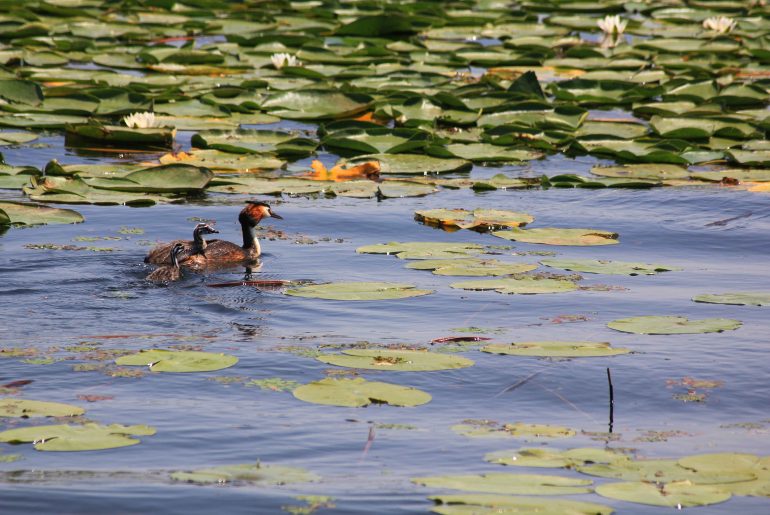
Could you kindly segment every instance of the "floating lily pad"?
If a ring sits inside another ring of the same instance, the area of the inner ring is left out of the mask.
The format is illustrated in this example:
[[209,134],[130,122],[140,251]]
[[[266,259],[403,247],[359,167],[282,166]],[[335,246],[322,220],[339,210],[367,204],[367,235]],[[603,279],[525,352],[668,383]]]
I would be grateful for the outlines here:
[[439,505],[432,508],[433,512],[445,515],[501,515],[523,513],[550,515],[610,515],[615,511],[610,507],[599,504],[580,501],[497,495],[491,494],[457,494],[453,495],[443,494],[428,497]]
[[580,259],[549,259],[540,261],[542,265],[573,271],[588,273],[626,275],[636,276],[637,275],[653,275],[662,272],[680,270],[680,268],[665,265],[615,261]]
[[180,471],[171,473],[170,478],[179,481],[202,484],[217,484],[237,482],[261,486],[278,485],[319,481],[320,477],[301,468],[271,465],[259,463],[247,464],[229,465],[200,469],[189,472]]
[[589,493],[592,481],[584,479],[578,479],[558,476],[527,474],[489,473],[478,475],[453,475],[411,478],[412,482],[432,488],[446,488],[467,491],[518,495],[516,494],[539,495],[561,495]]
[[618,234],[602,230],[588,229],[579,229],[571,228],[567,229],[555,228],[538,228],[534,229],[515,229],[491,232],[493,235],[504,239],[531,243],[553,245],[586,246],[611,245],[619,243],[618,238]]
[[472,167],[471,162],[463,159],[451,158],[444,159],[420,154],[405,154],[369,154],[351,159],[346,162],[353,165],[371,161],[378,161],[380,166],[380,174],[386,175],[390,174],[407,175],[422,175],[446,173],[456,173],[469,171]]
[[474,362],[469,359],[458,356],[415,350],[365,349],[351,349],[343,351],[343,354],[322,355],[316,358],[325,363],[345,367],[392,371],[424,371],[447,370],[472,366]]
[[739,320],[720,318],[713,318],[698,320],[690,320],[686,317],[668,316],[641,316],[614,320],[606,325],[612,329],[627,333],[660,335],[669,334],[689,334],[719,332],[738,329],[742,324]]
[[469,290],[493,290],[500,293],[511,294],[534,294],[559,293],[573,291],[578,289],[577,284],[569,280],[549,279],[543,279],[527,276],[518,278],[507,278],[488,280],[477,280],[456,282],[449,285],[453,288]]
[[131,171],[121,177],[107,178],[98,177],[84,180],[92,188],[133,192],[170,193],[179,193],[199,191],[205,188],[215,175],[206,168],[199,167],[186,164],[168,164]]
[[267,110],[269,114],[287,119],[302,120],[317,120],[334,119],[348,117],[364,111],[369,107],[372,99],[366,95],[346,94],[337,92],[309,90],[299,90],[272,94],[262,104],[261,108]]
[[142,146],[169,148],[173,146],[176,130],[172,128],[132,128],[121,126],[104,125],[97,122],[91,122],[84,124],[70,124],[65,127],[68,146],[91,146],[96,142],[111,145],[123,145],[135,147]]
[[16,417],[20,418],[41,417],[53,417],[76,416],[84,414],[85,410],[79,407],[62,403],[38,401],[13,398],[0,399],[0,417]]
[[368,382],[362,378],[346,379],[327,378],[298,387],[293,393],[296,398],[304,401],[318,404],[348,407],[363,407],[373,403],[386,403],[394,406],[411,407],[425,404],[431,400],[431,396],[427,393],[414,388],[379,382]]
[[685,179],[689,176],[686,168],[678,165],[662,164],[631,164],[620,166],[595,166],[591,168],[591,173],[598,176],[625,178],[662,180],[673,179]]
[[292,296],[333,300],[361,301],[398,299],[421,296],[431,294],[433,290],[426,290],[416,289],[414,285],[402,283],[368,282],[340,282],[326,284],[302,286],[297,288],[286,290],[286,294]]
[[[704,294],[695,296],[692,300],[696,302],[735,305],[770,306],[770,292],[731,292],[733,293],[713,294]],[[2,204],[0,204],[0,209],[2,208]]]
[[442,227],[468,229],[487,230],[493,227],[519,227],[535,221],[531,215],[511,211],[484,209],[478,209],[471,211],[463,209],[432,209],[428,210],[415,211],[415,218],[427,224]]
[[514,162],[531,160],[540,158],[544,155],[534,151],[508,148],[500,146],[484,143],[458,144],[447,145],[445,150],[449,155],[475,162]]
[[484,247],[478,244],[464,243],[422,242],[392,242],[385,244],[377,244],[360,247],[356,249],[356,253],[377,254],[393,254],[402,259],[438,259],[459,257],[463,257],[480,252]]
[[84,222],[84,217],[79,213],[73,210],[67,209],[54,208],[38,204],[4,201],[0,201],[0,225],[6,224],[17,225],[69,224]]
[[717,487],[692,484],[688,481],[670,483],[662,485],[655,485],[641,482],[613,483],[603,484],[596,487],[596,493],[604,497],[635,503],[676,508],[683,507],[702,506],[720,503],[729,499],[732,494]]
[[506,263],[495,260],[487,260],[468,258],[466,259],[449,259],[427,260],[418,261],[408,264],[405,268],[420,269],[431,269],[435,275],[456,276],[501,276],[517,274],[528,272],[537,268],[537,264],[519,263]]
[[477,424],[465,423],[452,426],[453,431],[464,436],[473,437],[510,437],[526,439],[537,438],[567,438],[575,435],[575,431],[567,427],[561,426],[542,424],[530,424],[517,422],[510,424]]
[[596,357],[611,356],[630,353],[631,349],[621,348],[612,348],[610,343],[602,342],[578,341],[534,341],[532,342],[516,342],[508,344],[492,344],[482,347],[482,351],[490,353],[523,356],[552,357],[568,357],[572,358],[585,357]]
[[115,360],[117,365],[147,366],[154,372],[202,372],[218,370],[231,367],[238,362],[238,358],[230,355],[205,352],[158,350],[142,350],[140,353],[123,356]]
[[137,444],[141,441],[130,436],[149,436],[155,434],[155,429],[149,426],[143,425],[126,426],[115,424],[107,426],[93,423],[88,423],[81,426],[61,425],[38,426],[8,430],[0,433],[0,442],[13,443],[34,443],[35,450],[46,451],[83,451],[108,449],[129,446]]
[[626,456],[608,449],[580,448],[571,449],[563,451],[545,448],[524,448],[519,450],[498,451],[486,454],[484,458],[487,462],[510,466],[538,467],[547,468],[572,468],[590,463],[609,463],[624,462],[630,460]]

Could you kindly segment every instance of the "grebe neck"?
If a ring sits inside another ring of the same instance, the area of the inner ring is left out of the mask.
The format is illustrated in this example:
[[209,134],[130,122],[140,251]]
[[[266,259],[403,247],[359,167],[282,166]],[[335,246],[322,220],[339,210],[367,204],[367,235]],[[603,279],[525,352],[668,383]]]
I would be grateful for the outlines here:
[[261,254],[261,249],[259,241],[256,234],[256,226],[252,226],[249,224],[242,224],[243,242],[243,248],[247,250],[252,250],[257,255]]

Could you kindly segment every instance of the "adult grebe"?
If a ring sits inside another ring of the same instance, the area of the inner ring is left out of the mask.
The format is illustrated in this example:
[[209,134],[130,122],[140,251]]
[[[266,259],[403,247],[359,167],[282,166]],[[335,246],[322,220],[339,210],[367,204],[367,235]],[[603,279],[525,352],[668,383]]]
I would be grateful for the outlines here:
[[181,273],[179,263],[179,257],[186,252],[184,244],[180,243],[173,244],[170,254],[170,264],[167,263],[162,265],[152,272],[146,277],[147,281],[155,283],[169,283],[180,279]]
[[246,206],[240,213],[238,218],[242,228],[243,242],[242,246],[223,240],[213,240],[209,241],[205,251],[207,264],[239,263],[255,261],[261,254],[261,247],[256,234],[256,227],[264,217],[283,219],[280,215],[274,213],[268,204],[260,201],[248,201]]

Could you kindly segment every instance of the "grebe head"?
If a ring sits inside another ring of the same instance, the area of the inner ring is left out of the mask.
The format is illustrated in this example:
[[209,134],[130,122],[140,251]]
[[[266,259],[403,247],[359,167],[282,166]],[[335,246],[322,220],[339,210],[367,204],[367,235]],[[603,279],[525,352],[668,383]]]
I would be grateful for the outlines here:
[[279,219],[283,219],[283,217],[274,212],[267,203],[259,201],[247,201],[247,205],[241,212],[239,216],[239,220],[242,224],[245,223],[252,227],[256,226],[263,218],[268,217]]
[[177,243],[172,247],[171,254],[171,262],[175,268],[179,268],[179,259],[181,255],[185,252],[185,246],[181,243]]
[[219,231],[215,229],[211,225],[204,223],[200,223],[196,225],[194,231],[194,235],[199,236],[205,234],[212,234],[219,233]]

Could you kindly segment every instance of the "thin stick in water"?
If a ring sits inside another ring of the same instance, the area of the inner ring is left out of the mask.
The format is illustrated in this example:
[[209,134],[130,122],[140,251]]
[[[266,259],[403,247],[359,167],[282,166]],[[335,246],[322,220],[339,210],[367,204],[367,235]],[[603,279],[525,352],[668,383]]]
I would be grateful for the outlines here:
[[612,381],[610,367],[606,368],[609,388],[609,433],[613,433],[614,417],[614,393]]

